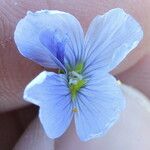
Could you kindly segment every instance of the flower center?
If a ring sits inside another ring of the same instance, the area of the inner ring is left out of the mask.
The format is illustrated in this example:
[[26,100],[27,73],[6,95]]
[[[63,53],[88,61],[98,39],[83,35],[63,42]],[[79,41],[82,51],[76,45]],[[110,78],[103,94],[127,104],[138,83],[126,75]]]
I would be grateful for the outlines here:
[[81,63],[77,65],[74,70],[69,72],[68,77],[68,82],[71,93],[72,100],[74,100],[76,98],[78,90],[79,91],[84,85],[85,87],[86,82],[83,78],[82,73],[81,75],[83,68],[83,63],[82,65]]

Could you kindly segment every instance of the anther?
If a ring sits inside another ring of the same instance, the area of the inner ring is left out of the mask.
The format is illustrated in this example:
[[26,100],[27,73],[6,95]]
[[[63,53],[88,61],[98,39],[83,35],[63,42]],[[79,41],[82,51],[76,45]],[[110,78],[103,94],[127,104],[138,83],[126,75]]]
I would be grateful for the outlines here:
[[73,111],[74,112],[78,112],[78,109],[77,108],[73,108],[72,112]]

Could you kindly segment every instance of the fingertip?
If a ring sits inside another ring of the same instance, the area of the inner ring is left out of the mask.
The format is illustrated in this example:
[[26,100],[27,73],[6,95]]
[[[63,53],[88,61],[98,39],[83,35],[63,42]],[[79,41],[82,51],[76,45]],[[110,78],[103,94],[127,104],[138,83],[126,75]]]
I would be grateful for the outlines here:
[[43,129],[38,118],[36,118],[29,126],[21,137],[17,143],[14,148],[14,150],[49,150],[47,149],[51,150],[54,150],[54,141],[49,138],[48,138]]

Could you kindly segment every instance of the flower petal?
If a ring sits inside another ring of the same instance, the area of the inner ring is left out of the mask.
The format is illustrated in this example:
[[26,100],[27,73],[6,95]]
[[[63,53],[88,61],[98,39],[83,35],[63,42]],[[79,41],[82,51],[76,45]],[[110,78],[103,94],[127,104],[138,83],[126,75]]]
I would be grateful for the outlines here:
[[42,124],[47,134],[50,138],[55,138],[61,136],[69,126],[72,119],[72,109],[71,100],[68,87],[67,87],[66,83],[66,79],[64,75],[58,75],[54,73],[43,71],[45,72],[40,73],[34,80],[29,83],[24,92],[24,99],[35,104],[40,106],[40,112],[39,116]]
[[[79,23],[76,18],[71,15],[71,14],[59,11],[55,11],[43,10],[42,11],[38,11],[34,13],[30,12],[27,13],[26,17],[21,20],[17,25],[14,35],[14,38],[17,46],[21,54],[45,67],[61,68],[65,68],[64,67],[61,61],[64,54],[65,49],[67,54],[71,55],[72,53],[67,51],[71,51],[72,51],[72,49],[76,51],[78,46],[80,46],[81,40],[83,37],[82,29]],[[56,54],[60,54],[58,53],[62,53],[60,58],[58,55],[54,55]],[[70,49],[70,42],[72,45],[71,50]],[[52,45],[48,48],[47,45]],[[80,32],[81,33],[81,39],[80,37]],[[64,43],[64,38],[65,40],[65,46]],[[70,61],[71,58],[68,56]],[[49,32],[46,34],[47,30]],[[50,33],[53,35],[48,35]],[[46,38],[50,38],[48,39],[46,41]],[[67,41],[66,39],[67,36]],[[51,39],[54,38],[53,40]],[[80,43],[75,43],[78,42]]]
[[40,36],[41,37],[39,37],[42,44],[50,50],[51,50],[51,52],[64,66],[64,54],[65,50],[66,40],[67,36],[66,38],[62,33],[61,35],[61,31],[57,30],[53,31],[53,29],[51,32],[51,29],[46,29],[48,30],[43,31]]
[[116,80],[110,75],[109,74],[105,74],[105,76],[93,76],[93,79],[88,81],[87,85],[83,88],[81,90],[78,95],[76,103],[76,108],[77,106],[78,111],[75,115],[76,130],[81,140],[86,141],[96,137],[103,136],[117,120],[121,111],[124,109],[125,105],[125,101],[121,91],[117,84]]
[[87,32],[85,39],[85,48],[86,52],[85,56],[86,62],[85,69],[86,67],[88,72],[92,72],[93,70],[100,69],[103,71],[107,71],[108,72],[115,68],[126,56],[130,51],[136,47],[143,36],[143,32],[140,26],[136,20],[128,14],[125,13],[122,9],[116,8],[117,9],[113,9],[106,13],[102,16],[97,16],[92,22]]

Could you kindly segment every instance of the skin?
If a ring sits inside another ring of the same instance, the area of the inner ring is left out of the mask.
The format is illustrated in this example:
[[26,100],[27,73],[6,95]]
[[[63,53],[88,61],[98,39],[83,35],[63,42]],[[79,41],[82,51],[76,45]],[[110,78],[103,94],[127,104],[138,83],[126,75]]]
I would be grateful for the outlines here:
[[[64,11],[69,12],[78,18],[84,29],[86,31],[92,19],[98,14],[102,14],[108,10],[112,8],[118,7],[122,8],[127,12],[136,18],[136,19],[141,25],[144,31],[144,38],[137,48],[134,49],[126,58],[112,73],[120,78],[123,82],[131,85],[141,90],[145,94],[150,97],[149,91],[150,87],[149,81],[150,79],[150,73],[148,68],[150,59],[149,47],[148,42],[150,38],[150,17],[149,13],[150,7],[150,0],[121,0],[123,1],[115,0],[93,0],[92,2],[89,0],[71,0],[62,1],[60,0],[56,2],[55,0],[39,0],[34,3],[28,0],[2,0],[0,7],[0,112],[3,113],[27,106],[30,104],[22,100],[22,96],[23,90],[27,83],[43,70],[44,68],[26,59],[19,54],[14,43],[13,38],[13,33],[15,29],[16,23],[25,15],[27,10],[31,10],[33,11],[43,9],[55,9]],[[10,135],[19,134],[15,139],[17,140],[21,132],[17,133],[18,125],[17,127],[18,122],[22,121],[22,118],[14,118],[17,112],[13,115],[8,113],[6,116],[7,124],[11,124],[15,127],[9,133]],[[64,147],[66,140],[60,139],[61,147]],[[27,127],[22,124],[22,126],[22,131]],[[11,115],[12,120],[7,119],[9,115]],[[83,146],[78,144],[79,148]],[[28,131],[32,134],[32,130]],[[0,129],[5,130],[5,127]],[[22,148],[24,144],[22,141]],[[71,136],[67,137],[71,139]],[[28,115],[27,113],[24,115]],[[33,126],[35,126],[35,122]],[[70,130],[74,130],[73,128]]]

